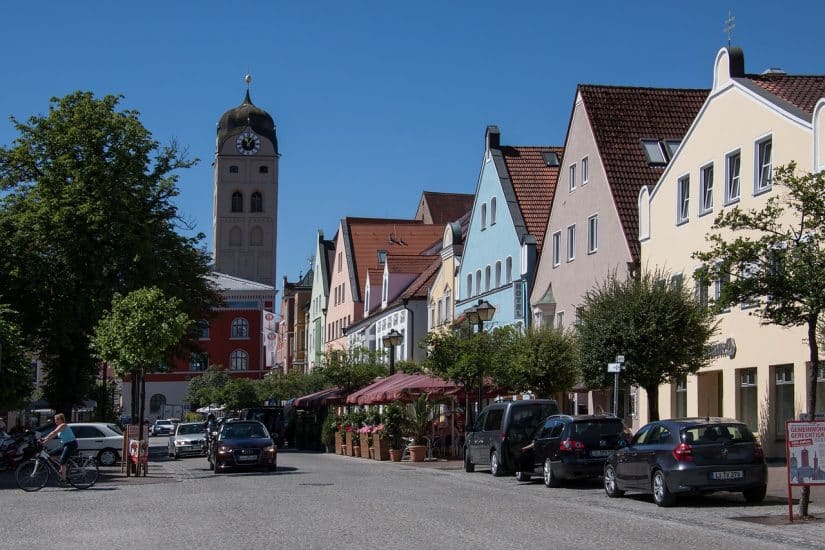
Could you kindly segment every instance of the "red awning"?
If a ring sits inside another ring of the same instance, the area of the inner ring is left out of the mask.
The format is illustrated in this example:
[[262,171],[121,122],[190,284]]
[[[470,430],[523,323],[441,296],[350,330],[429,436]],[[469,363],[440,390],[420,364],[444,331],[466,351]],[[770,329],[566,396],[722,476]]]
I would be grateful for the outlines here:
[[427,374],[415,374],[397,373],[350,395],[347,399],[347,403],[365,405],[387,403],[397,400],[408,401],[421,394],[428,393],[434,396],[456,395],[463,389],[460,384]]
[[296,398],[293,402],[293,405],[297,408],[319,408],[326,405],[342,402],[343,400],[343,394],[339,387],[333,387],[300,397]]
[[346,399],[346,404],[360,404],[359,399],[368,392],[376,391],[375,390],[385,384],[390,384],[397,380],[400,376],[407,376],[402,373],[397,373],[388,377],[376,379],[373,383],[362,388],[348,395]]

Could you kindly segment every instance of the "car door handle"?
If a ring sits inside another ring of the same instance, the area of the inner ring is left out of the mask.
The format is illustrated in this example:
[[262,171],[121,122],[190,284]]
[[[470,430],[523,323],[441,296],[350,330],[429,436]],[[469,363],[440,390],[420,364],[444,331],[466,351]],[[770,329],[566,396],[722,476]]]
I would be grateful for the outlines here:
[[95,443],[102,443],[105,441],[101,440],[94,440]]

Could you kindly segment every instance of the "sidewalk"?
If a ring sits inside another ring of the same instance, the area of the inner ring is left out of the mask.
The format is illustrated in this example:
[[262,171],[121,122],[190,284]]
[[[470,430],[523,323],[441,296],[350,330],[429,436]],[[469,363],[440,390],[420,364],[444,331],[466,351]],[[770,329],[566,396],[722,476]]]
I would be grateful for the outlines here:
[[[768,482],[767,495],[787,500],[787,470],[785,466],[779,465],[777,466],[768,466]],[[825,505],[825,485],[811,486],[811,503],[815,503],[820,506]],[[795,502],[799,499],[801,492],[801,487],[793,487],[793,497]]]

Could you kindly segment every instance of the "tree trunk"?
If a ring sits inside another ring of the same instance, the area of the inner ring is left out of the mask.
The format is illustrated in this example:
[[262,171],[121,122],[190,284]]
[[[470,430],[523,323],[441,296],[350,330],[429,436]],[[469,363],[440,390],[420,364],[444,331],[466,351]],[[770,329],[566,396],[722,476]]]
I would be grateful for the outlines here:
[[[808,321],[808,338],[810,355],[809,366],[806,370],[806,380],[808,389],[808,393],[806,403],[807,407],[808,418],[812,420],[815,418],[816,404],[817,375],[819,369],[818,346],[816,330],[817,324],[817,317],[811,317]],[[799,505],[799,513],[800,517],[807,517],[808,513],[810,498],[810,487],[806,485],[802,487]]]
[[142,370],[138,373],[140,387],[139,408],[139,440],[143,440],[144,435],[143,428],[144,430],[145,407],[145,376]]
[[132,371],[130,378],[131,378],[130,390],[131,396],[131,407],[130,416],[131,418],[130,423],[133,424],[138,415],[139,385],[138,387],[139,381],[137,371]]
[[644,388],[647,394],[648,411],[649,421],[657,421],[660,419],[659,414],[659,397],[658,393],[659,387],[658,386],[646,387]]

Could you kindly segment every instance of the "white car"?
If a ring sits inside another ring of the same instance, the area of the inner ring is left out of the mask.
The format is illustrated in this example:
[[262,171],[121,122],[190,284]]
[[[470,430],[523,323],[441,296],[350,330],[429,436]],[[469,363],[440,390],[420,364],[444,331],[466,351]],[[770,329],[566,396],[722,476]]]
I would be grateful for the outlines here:
[[[83,456],[90,456],[96,458],[99,464],[103,466],[110,466],[116,464],[119,460],[123,442],[123,433],[117,425],[109,423],[67,423],[73,432],[78,443],[79,453]],[[60,447],[60,441],[56,438],[47,445],[48,449],[52,450]],[[45,431],[41,436],[49,433]]]

